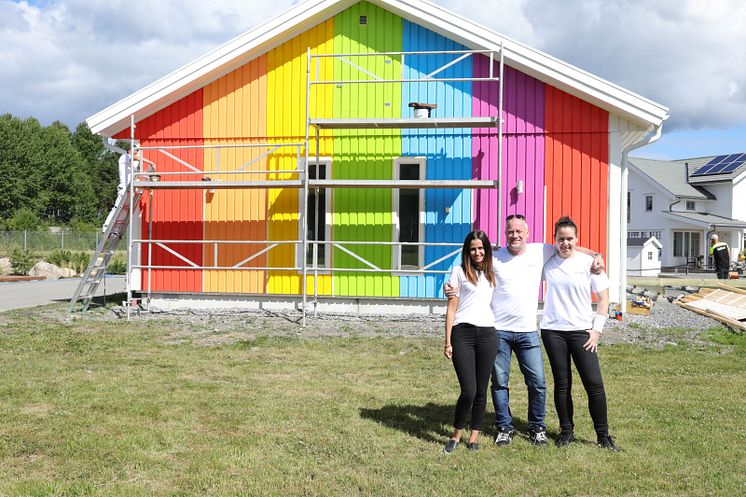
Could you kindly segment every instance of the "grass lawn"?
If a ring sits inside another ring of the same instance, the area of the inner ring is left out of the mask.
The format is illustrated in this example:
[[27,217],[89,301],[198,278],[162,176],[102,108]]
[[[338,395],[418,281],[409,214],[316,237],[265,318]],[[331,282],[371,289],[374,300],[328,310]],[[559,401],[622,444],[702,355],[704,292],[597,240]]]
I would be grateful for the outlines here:
[[[623,452],[613,453],[596,448],[583,390],[575,376],[576,433],[583,441],[566,449],[536,448],[519,436],[510,447],[496,448],[485,435],[480,453],[471,454],[462,446],[450,457],[440,450],[449,433],[458,387],[452,365],[441,356],[442,338],[287,338],[263,336],[229,345],[205,346],[189,339],[169,340],[175,324],[168,320],[79,320],[67,324],[31,310],[0,313],[0,495],[93,495],[132,496],[148,495],[405,496],[746,496],[746,335],[736,336],[721,328],[710,331],[713,343],[670,346],[660,348],[623,345],[601,347],[600,352],[609,401],[610,427]],[[511,377],[513,411],[520,428],[525,428],[526,392],[517,368]],[[557,435],[557,420],[550,392],[547,409],[551,437]]]

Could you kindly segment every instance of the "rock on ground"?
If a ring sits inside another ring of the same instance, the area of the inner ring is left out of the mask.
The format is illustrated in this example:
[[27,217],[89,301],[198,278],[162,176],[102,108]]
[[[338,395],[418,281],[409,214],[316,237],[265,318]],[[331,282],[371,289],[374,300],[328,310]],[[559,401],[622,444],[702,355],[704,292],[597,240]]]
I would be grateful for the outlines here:
[[0,276],[6,276],[11,274],[12,272],[12,265],[10,261],[10,258],[6,257],[2,257],[1,259],[0,257]]
[[36,264],[28,273],[29,276],[40,276],[44,277],[49,280],[54,280],[59,279],[63,277],[63,273],[62,269],[55,265],[47,262],[41,261]]
[[71,268],[70,268],[64,267],[66,268],[61,268],[62,272],[62,277],[65,278],[71,278],[77,276],[77,273]]

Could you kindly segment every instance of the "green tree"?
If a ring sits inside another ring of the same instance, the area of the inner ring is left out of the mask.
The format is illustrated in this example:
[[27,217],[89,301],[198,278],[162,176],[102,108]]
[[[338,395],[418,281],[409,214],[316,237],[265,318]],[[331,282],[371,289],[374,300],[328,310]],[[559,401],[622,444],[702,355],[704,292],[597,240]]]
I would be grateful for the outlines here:
[[19,210],[9,219],[4,224],[4,229],[13,231],[32,230],[38,230],[41,226],[41,221],[37,215],[30,209],[26,207],[24,207]]
[[101,136],[93,135],[86,123],[80,123],[72,134],[72,143],[80,155],[83,161],[83,169],[90,179],[96,197],[97,207],[97,220],[102,221],[115,201],[117,192],[118,178],[118,168],[117,164],[119,155],[104,148]]

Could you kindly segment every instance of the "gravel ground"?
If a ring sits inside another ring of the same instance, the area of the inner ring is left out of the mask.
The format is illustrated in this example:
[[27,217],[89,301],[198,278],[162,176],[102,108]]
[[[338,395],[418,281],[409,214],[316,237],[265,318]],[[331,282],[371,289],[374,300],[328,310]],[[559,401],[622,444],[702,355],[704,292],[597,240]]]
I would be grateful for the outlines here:
[[[317,317],[308,316],[306,329],[300,327],[301,314],[296,311],[283,312],[271,311],[214,311],[208,312],[184,311],[143,313],[133,317],[133,324],[141,323],[146,326],[166,322],[172,330],[163,340],[176,343],[186,341],[209,346],[233,343],[244,340],[252,340],[260,336],[303,337],[315,338],[340,336],[349,337],[441,337],[443,332],[443,315],[418,315],[400,316],[321,314]],[[667,289],[666,294],[656,301],[649,316],[635,315],[627,313],[622,321],[608,320],[602,340],[602,344],[637,344],[658,347],[686,342],[691,343],[705,343],[704,335],[711,328],[721,326],[719,322],[684,309],[668,301],[665,297],[674,298],[684,293],[680,290]],[[125,311],[122,307],[101,308],[68,318],[53,306],[37,311],[49,318],[64,320],[97,320],[124,319]]]

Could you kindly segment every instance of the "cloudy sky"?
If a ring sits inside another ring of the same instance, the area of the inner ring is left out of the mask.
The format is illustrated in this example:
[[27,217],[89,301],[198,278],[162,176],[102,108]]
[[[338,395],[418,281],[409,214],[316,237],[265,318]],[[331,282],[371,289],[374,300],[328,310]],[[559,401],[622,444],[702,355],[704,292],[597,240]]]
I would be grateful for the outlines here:
[[[666,123],[661,141],[637,153],[648,157],[682,158],[746,150],[746,1],[733,0],[433,0],[438,4],[478,21],[490,28],[548,53],[669,107],[672,116]],[[260,23],[297,2],[290,0],[55,0],[24,1],[0,0],[0,113],[37,117],[44,125],[58,119],[72,127],[94,113]]]

